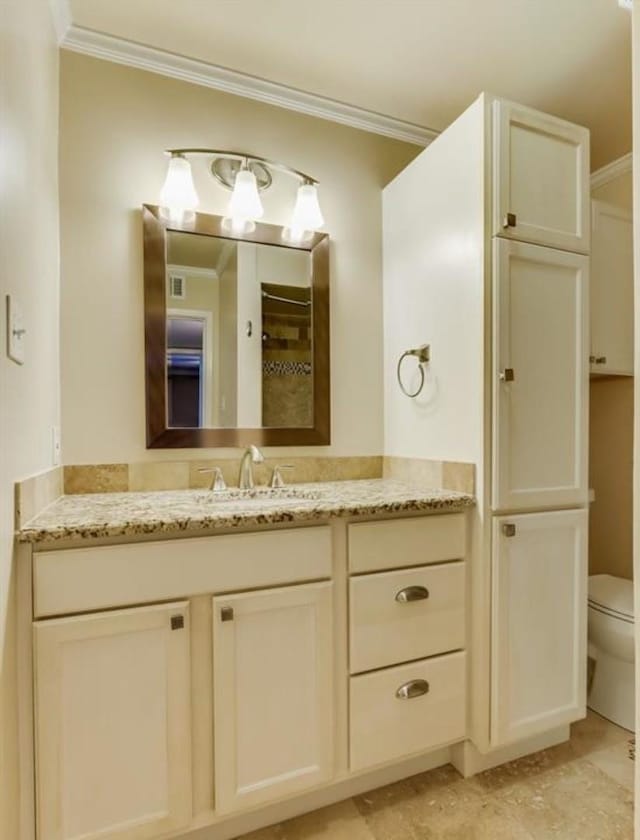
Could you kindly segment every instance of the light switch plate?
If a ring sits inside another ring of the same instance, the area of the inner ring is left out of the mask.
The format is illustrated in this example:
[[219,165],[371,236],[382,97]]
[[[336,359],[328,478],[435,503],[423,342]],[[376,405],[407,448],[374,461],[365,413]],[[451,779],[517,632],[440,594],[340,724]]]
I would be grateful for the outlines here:
[[24,318],[22,309],[16,300],[11,295],[7,295],[6,300],[7,326],[7,356],[18,364],[23,364],[25,360],[26,330],[24,324]]

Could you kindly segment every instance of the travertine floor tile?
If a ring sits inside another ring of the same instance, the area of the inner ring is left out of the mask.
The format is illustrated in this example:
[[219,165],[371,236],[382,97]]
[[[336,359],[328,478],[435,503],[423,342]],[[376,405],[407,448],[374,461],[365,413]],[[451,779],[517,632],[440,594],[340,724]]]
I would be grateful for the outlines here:
[[588,761],[581,759],[570,763],[560,765],[495,792],[496,801],[505,807],[536,839],[557,838],[564,840],[632,840],[633,798],[631,794]]
[[570,742],[518,760],[465,780],[449,765],[373,791],[356,798],[247,836],[249,840],[633,840],[633,763],[628,757],[629,733],[590,712],[588,718],[574,725]]
[[244,840],[375,840],[352,800],[347,800],[328,807],[317,810],[269,828],[246,835]]
[[589,754],[587,758],[592,763],[624,787],[630,791],[634,791],[634,777],[635,765],[629,756],[629,743],[625,741],[606,748]]
[[594,713],[589,711],[586,718],[573,724],[571,728],[571,747],[576,755],[584,756],[615,744],[626,741],[632,736],[629,732]]

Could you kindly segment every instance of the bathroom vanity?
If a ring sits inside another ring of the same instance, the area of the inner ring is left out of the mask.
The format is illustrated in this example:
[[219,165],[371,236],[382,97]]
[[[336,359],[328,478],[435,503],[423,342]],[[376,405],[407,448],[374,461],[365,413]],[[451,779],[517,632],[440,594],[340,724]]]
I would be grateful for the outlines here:
[[[32,631],[37,837],[41,840],[105,838],[121,840],[177,836],[193,828],[219,823],[219,837],[236,836],[256,824],[342,798],[350,793],[450,761],[450,746],[466,739],[467,519],[474,497],[449,491],[418,492],[391,481],[357,481],[218,494],[202,491],[65,496],[22,530],[21,600],[24,632]],[[281,810],[269,817],[259,812],[275,802]],[[259,822],[237,824],[241,813]]]

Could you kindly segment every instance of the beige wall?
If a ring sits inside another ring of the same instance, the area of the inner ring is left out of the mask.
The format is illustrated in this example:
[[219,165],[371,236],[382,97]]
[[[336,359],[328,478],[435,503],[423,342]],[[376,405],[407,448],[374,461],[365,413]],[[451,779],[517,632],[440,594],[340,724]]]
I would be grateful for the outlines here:
[[[58,267],[57,145],[58,103],[58,54],[47,0],[4,0],[0,17],[0,299],[3,308],[0,319],[0,837],[9,840],[18,837],[17,790],[15,611],[15,572],[13,555],[14,481],[51,466],[51,427],[59,423],[58,307],[59,272]],[[24,309],[27,332],[27,361],[21,367],[7,359],[4,308],[5,294],[15,295]]]
[[[590,535],[589,567],[591,574],[606,573],[632,578],[633,504],[632,471],[633,467],[633,419],[634,381],[632,377],[613,377],[606,379],[592,379],[590,390],[590,485],[595,491],[595,501],[590,507]],[[628,173],[592,192],[592,197],[632,211],[632,175]]]
[[[312,173],[320,182],[322,207],[332,239],[332,377],[333,437],[331,447],[298,449],[309,454],[380,454],[383,445],[382,420],[381,189],[418,151],[416,147],[245,99],[72,53],[61,54],[61,97],[62,397],[64,462],[69,463],[119,462],[197,456],[198,452],[145,451],[142,301],[142,243],[139,207],[144,202],[157,202],[167,163],[162,153],[166,147],[201,146],[244,149]],[[294,199],[294,184],[282,179],[264,198],[266,222],[285,224]],[[196,183],[205,212],[223,213],[229,196],[211,180],[203,163],[193,167]]]

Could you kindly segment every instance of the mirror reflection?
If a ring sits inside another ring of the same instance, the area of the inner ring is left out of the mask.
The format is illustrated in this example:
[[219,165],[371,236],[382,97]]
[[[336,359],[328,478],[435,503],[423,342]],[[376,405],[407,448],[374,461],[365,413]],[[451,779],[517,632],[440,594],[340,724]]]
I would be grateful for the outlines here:
[[174,428],[250,428],[312,427],[314,422],[313,397],[311,254],[306,251],[177,231],[167,231],[166,324],[167,426]]

